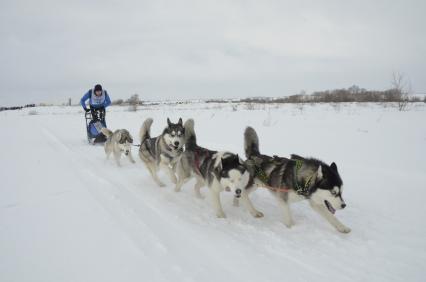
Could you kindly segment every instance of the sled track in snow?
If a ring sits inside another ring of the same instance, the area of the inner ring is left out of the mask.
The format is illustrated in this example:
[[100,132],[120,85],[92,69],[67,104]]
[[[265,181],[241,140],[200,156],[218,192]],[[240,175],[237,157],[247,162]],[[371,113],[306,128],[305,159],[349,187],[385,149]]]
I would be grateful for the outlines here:
[[[86,186],[92,196],[111,216],[116,223],[143,254],[148,249],[150,259],[154,256],[163,261],[169,252],[182,254],[176,263],[176,258],[171,262],[172,268],[177,269],[184,267],[193,267],[193,260],[188,258],[184,255],[187,248],[198,249],[200,254],[208,254],[207,258],[211,261],[211,265],[221,264],[220,271],[225,271],[227,279],[238,280],[238,275],[232,265],[220,263],[223,259],[213,252],[206,245],[198,244],[196,240],[192,240],[189,244],[180,245],[181,242],[188,242],[189,238],[196,238],[200,236],[185,225],[176,224],[176,218],[165,214],[160,206],[156,206],[140,192],[134,192],[144,188],[131,185],[125,185],[107,175],[102,175],[93,169],[87,171],[78,166],[83,161],[88,163],[90,167],[99,167],[99,162],[94,160],[70,147],[63,142],[49,130],[44,127],[43,132],[49,139],[58,152],[62,154],[72,162],[72,166],[79,176],[94,184]],[[289,261],[295,267],[300,268],[300,271],[307,271],[319,276],[324,276],[316,269],[311,267],[295,257],[288,256],[284,253],[277,253],[274,249],[270,249],[271,253]],[[118,174],[126,167],[114,167],[114,171]],[[204,209],[210,210],[210,203],[203,203]],[[205,268],[209,267],[208,261],[203,257]],[[153,193],[163,192],[164,188],[153,187],[160,190]],[[166,193],[175,193],[169,186]],[[173,233],[173,242],[169,237],[169,233]],[[210,220],[218,220],[212,214]],[[152,189],[150,186],[145,189]],[[141,170],[146,169],[141,166]],[[141,177],[142,173],[136,177]]]
[[[16,138],[4,138],[0,144],[11,149],[3,152],[3,185],[0,245],[4,259],[3,271],[7,278],[20,277],[19,281],[28,281],[16,266],[24,263],[31,276],[41,278],[52,273],[50,281],[61,281],[63,276],[80,282],[83,276],[92,274],[91,280],[116,281],[125,276],[136,281],[142,277],[154,281],[268,281],[297,280],[342,281],[365,280],[387,281],[416,280],[422,272],[424,257],[424,229],[412,215],[425,214],[421,199],[422,191],[418,186],[424,182],[423,165],[417,151],[424,146],[423,124],[416,125],[416,131],[406,125],[424,116],[425,110],[400,113],[388,109],[383,111],[350,106],[351,113],[331,111],[325,106],[307,107],[303,114],[288,105],[289,110],[251,111],[249,121],[245,111],[223,111],[216,115],[217,110],[189,111],[173,111],[173,116],[194,117],[201,126],[196,129],[206,146],[241,151],[242,129],[248,124],[258,128],[266,147],[273,153],[289,153],[288,148],[303,154],[314,152],[328,160],[335,159],[342,166],[348,209],[337,215],[354,231],[346,235],[339,234],[303,203],[294,206],[295,227],[288,229],[282,224],[281,212],[275,200],[265,189],[252,194],[253,203],[266,215],[261,219],[253,219],[245,209],[232,207],[232,195],[223,192],[222,198],[227,219],[217,219],[212,210],[207,188],[203,188],[206,200],[195,199],[190,183],[179,193],[175,193],[171,184],[165,188],[157,188],[135,151],[136,166],[123,159],[121,169],[112,161],[105,161],[105,155],[101,146],[89,146],[84,140],[80,113],[54,116],[56,112],[33,116],[7,112],[0,121],[6,135]],[[157,120],[165,120],[165,111],[136,112],[110,111],[111,128],[118,128],[124,125],[132,132],[137,132],[146,114]],[[314,148],[307,141],[306,133],[322,136],[324,128],[336,128],[336,132],[325,138],[339,137],[340,143],[331,145],[318,139],[320,147]],[[231,117],[233,121],[221,133],[232,142],[225,144],[210,132],[213,125],[228,122]],[[362,155],[347,150],[347,145],[355,141],[362,148],[377,148],[369,153],[368,168]],[[300,134],[299,140],[285,139],[285,148],[273,137],[282,129]],[[73,265],[55,258],[64,254],[71,255]],[[397,160],[418,166],[403,168]],[[113,269],[122,258],[123,263],[119,269]],[[406,144],[404,152],[394,150]],[[396,129],[404,138],[394,137]],[[22,177],[21,169],[25,169],[27,177]],[[411,193],[400,193],[402,187]],[[100,263],[84,269],[95,261]],[[108,252],[115,254],[114,258],[108,257]],[[27,258],[36,262],[28,264]],[[50,108],[39,110],[50,112]],[[29,122],[37,126],[28,127]],[[313,131],[301,130],[308,127]]]

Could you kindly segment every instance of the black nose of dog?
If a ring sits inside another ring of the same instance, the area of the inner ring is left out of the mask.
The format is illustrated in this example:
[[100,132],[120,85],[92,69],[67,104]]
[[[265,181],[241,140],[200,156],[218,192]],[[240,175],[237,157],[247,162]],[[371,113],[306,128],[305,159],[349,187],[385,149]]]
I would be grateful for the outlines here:
[[239,195],[241,194],[241,189],[236,189],[236,194]]
[[341,206],[342,210],[343,209],[347,206],[346,205],[344,202]]
[[177,142],[176,140],[174,143],[175,146],[178,146],[179,144],[178,140]]

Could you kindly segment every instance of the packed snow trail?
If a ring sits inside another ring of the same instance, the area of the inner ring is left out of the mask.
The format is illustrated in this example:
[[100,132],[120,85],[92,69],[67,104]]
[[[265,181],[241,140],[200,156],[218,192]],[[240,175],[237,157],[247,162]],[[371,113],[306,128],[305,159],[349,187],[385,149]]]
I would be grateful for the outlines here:
[[[426,126],[416,122],[425,118],[426,109],[423,105],[404,113],[373,105],[369,108],[349,105],[338,111],[325,106],[306,108],[303,113],[290,105],[259,111],[202,108],[189,105],[182,107],[127,112],[122,108],[111,108],[107,115],[107,123],[111,129],[128,128],[135,138],[145,117],[154,117],[153,135],[158,134],[165,125],[165,118],[194,117],[200,144],[215,149],[228,149],[242,154],[242,134],[246,125],[253,125],[258,131],[264,153],[287,155],[294,152],[321,157],[327,162],[336,161],[345,183],[344,197],[349,207],[336,215],[353,230],[350,234],[339,234],[304,203],[292,205],[296,226],[289,230],[282,224],[281,211],[269,192],[261,189],[252,194],[253,203],[266,215],[261,219],[252,218],[244,208],[233,207],[231,193],[223,193],[222,198],[227,219],[217,219],[212,210],[207,189],[203,188],[204,200],[194,198],[191,182],[176,194],[171,183],[163,189],[156,186],[137,155],[137,147],[133,152],[136,165],[123,158],[121,169],[112,160],[106,161],[102,146],[87,145],[82,114],[78,108],[39,108],[39,115],[28,115],[25,111],[0,113],[1,138],[0,239],[0,281],[280,281],[284,280],[297,281],[421,281],[425,274],[426,248],[426,227],[422,222],[426,209],[423,202],[426,165],[420,161],[425,154]],[[216,124],[227,124],[217,129]],[[319,137],[313,141],[310,135]]]

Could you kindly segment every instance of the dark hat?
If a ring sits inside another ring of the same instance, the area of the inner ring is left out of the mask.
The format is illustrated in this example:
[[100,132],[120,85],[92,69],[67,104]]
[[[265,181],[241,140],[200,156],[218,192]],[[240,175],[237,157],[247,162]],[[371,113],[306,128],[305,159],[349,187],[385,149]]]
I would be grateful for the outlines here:
[[95,93],[97,91],[102,91],[102,86],[100,84],[96,84],[98,85],[95,85],[94,89]]

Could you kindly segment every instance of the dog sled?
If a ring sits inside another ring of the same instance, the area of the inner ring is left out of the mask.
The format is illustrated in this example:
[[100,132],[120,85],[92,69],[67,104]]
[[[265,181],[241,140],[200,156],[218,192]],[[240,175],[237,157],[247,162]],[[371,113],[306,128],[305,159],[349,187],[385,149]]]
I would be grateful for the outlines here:
[[106,141],[106,137],[101,131],[102,128],[106,128],[105,113],[105,109],[91,109],[91,111],[86,112],[85,115],[86,124],[87,138],[89,144],[102,144]]

